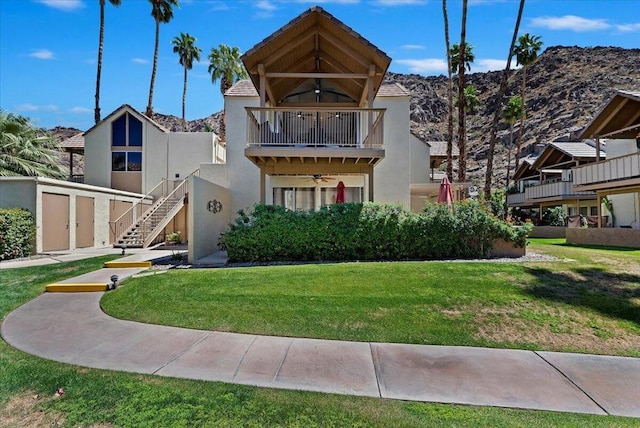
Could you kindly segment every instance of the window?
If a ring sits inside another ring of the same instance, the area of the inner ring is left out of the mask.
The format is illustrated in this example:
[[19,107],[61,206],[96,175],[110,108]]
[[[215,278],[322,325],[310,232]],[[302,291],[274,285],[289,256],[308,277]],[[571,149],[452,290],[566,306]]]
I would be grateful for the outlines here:
[[139,147],[142,146],[142,122],[137,119],[132,115],[128,113],[125,113],[117,119],[112,122],[112,146],[135,146]]
[[123,172],[130,171],[141,171],[142,163],[142,152],[112,152],[112,171]]

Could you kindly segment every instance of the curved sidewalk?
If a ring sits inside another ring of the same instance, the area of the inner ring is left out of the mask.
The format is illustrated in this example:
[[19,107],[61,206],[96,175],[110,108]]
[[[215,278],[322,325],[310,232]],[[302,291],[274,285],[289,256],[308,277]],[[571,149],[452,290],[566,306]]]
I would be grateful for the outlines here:
[[146,324],[112,318],[101,311],[99,304],[102,293],[45,293],[9,314],[1,326],[2,337],[11,345],[25,352],[45,358],[76,365],[176,377],[271,387],[408,400],[493,406],[640,417],[640,359],[633,358],[463,347],[350,342],[263,336],[195,330]]

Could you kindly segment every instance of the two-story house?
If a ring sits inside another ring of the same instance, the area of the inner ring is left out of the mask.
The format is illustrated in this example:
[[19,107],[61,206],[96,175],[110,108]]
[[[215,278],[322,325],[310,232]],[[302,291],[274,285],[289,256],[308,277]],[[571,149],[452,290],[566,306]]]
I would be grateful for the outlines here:
[[596,192],[576,190],[573,184],[573,168],[595,162],[599,156],[603,158],[607,155],[602,149],[598,155],[594,142],[586,140],[581,142],[552,142],[546,145],[539,155],[525,157],[514,175],[517,191],[507,195],[507,202],[509,207],[517,207],[533,210],[541,217],[546,208],[558,206],[562,206],[566,216],[597,216],[599,212],[597,207]]

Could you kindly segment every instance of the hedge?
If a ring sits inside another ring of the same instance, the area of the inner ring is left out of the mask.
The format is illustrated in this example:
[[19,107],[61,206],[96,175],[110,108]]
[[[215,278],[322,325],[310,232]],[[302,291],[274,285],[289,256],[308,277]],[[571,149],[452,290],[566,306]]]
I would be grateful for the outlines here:
[[30,256],[32,253],[35,240],[35,222],[33,216],[29,211],[17,208],[12,208],[8,209],[0,209],[0,260],[6,260],[14,258]]
[[326,206],[317,211],[297,212],[276,206],[256,205],[249,214],[242,211],[223,239],[230,262],[315,261],[377,260],[418,260],[487,257],[496,238],[501,238],[520,247],[526,245],[526,237],[531,230],[531,225],[515,228],[491,215],[482,205],[473,200],[454,204],[453,210],[442,204],[428,204],[423,213],[413,214],[400,205],[372,203],[351,203]]

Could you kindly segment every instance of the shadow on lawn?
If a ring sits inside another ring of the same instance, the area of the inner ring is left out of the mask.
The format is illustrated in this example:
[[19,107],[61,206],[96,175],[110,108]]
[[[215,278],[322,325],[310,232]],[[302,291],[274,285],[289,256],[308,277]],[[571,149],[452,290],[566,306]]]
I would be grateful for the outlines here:
[[583,268],[564,272],[552,271],[546,268],[526,267],[526,271],[536,278],[535,282],[524,289],[537,298],[561,302],[566,304],[590,308],[597,311],[606,316],[630,321],[640,326],[640,275],[624,273],[612,273],[598,268]]
[[564,242],[560,242],[558,243],[554,243],[550,245],[577,248],[581,248],[590,249],[603,250],[623,252],[632,252],[640,250],[637,248],[621,247],[611,246],[589,245],[585,245],[575,244]]

